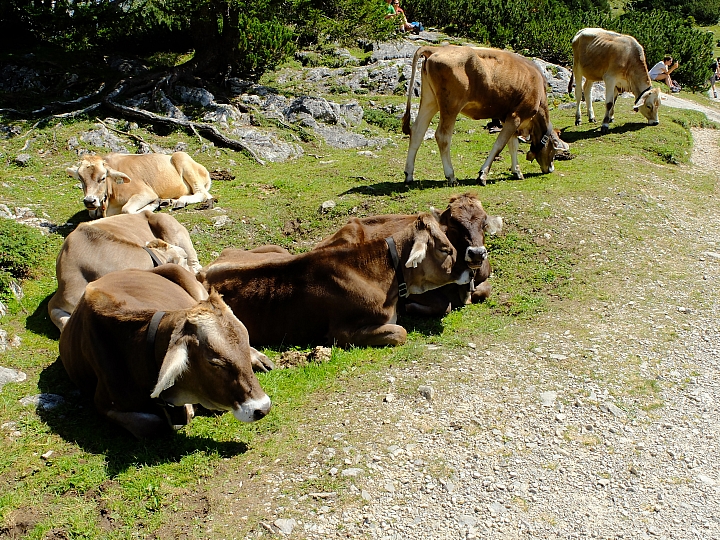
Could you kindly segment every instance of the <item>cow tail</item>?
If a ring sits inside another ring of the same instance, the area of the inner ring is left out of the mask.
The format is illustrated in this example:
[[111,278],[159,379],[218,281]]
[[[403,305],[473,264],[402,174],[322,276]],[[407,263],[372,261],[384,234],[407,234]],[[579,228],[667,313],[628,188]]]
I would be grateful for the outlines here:
[[574,82],[574,73],[572,70],[571,72],[568,87],[568,92],[569,94],[572,93],[573,86]]
[[415,77],[417,65],[420,56],[428,57],[432,52],[431,47],[421,47],[416,50],[412,60],[412,67],[411,78],[408,87],[408,93],[405,113],[402,119],[402,132],[407,135],[411,134],[410,124],[411,118],[410,112],[412,95],[413,94]]

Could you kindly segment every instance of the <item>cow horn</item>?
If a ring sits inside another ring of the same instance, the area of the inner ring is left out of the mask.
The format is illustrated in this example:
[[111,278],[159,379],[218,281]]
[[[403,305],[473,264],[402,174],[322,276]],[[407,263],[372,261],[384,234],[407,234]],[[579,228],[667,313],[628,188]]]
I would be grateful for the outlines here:
[[158,376],[158,380],[151,394],[151,398],[158,398],[163,391],[171,387],[175,382],[189,367],[189,359],[187,347],[184,343],[175,343],[167,352],[165,356]]

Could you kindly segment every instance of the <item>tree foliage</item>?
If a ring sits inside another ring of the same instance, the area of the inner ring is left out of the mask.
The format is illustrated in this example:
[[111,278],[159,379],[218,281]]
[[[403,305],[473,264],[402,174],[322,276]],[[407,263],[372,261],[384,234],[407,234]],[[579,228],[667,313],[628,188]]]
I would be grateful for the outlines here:
[[639,11],[647,11],[658,10],[667,11],[683,18],[692,17],[698,24],[705,25],[716,25],[720,20],[720,0],[631,0],[627,6],[628,10]]

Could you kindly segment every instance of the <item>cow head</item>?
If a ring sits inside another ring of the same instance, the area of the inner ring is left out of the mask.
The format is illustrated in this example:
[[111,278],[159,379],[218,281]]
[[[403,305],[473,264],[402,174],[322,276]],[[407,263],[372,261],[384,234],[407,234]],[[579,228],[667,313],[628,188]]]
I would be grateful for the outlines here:
[[458,253],[458,259],[464,258],[464,262],[472,269],[480,268],[489,255],[484,244],[485,233],[496,234],[502,230],[502,218],[498,216],[488,216],[474,192],[461,195],[453,196],[450,200],[447,209],[439,216],[439,221],[447,237],[456,249]]
[[68,175],[80,181],[84,196],[83,203],[93,219],[102,217],[107,207],[107,200],[113,190],[112,183],[121,184],[130,182],[130,178],[125,174],[107,167],[103,159],[98,156],[86,156],[77,167],[67,167],[66,171]]
[[544,174],[550,173],[554,171],[553,161],[555,156],[558,151],[568,151],[569,145],[560,139],[558,130],[553,130],[551,126],[542,136],[538,136],[534,131],[531,135],[531,144],[530,149],[526,155],[526,160],[531,161],[537,159],[539,166]]
[[419,214],[416,222],[393,237],[402,253],[407,253],[407,247],[411,246],[405,264],[404,276],[406,280],[409,294],[419,294],[454,282],[460,284],[469,283],[471,276],[471,270],[464,264],[456,266],[457,251],[442,230],[439,222],[430,213]]
[[640,112],[648,121],[650,125],[659,125],[659,108],[661,104],[660,92],[660,88],[653,88],[642,95],[635,104],[633,108],[634,112]]
[[155,387],[150,397],[162,399],[172,404],[198,403],[211,410],[231,411],[238,421],[251,422],[262,418],[270,411],[271,401],[262,389],[252,369],[252,360],[257,353],[250,345],[246,328],[235,316],[219,295],[213,289],[208,299],[187,311],[185,316],[176,321]]

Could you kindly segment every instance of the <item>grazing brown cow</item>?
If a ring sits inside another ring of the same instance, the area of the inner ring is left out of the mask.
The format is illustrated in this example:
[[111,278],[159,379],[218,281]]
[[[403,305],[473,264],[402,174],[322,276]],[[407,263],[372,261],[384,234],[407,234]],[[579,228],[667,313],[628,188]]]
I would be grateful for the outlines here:
[[189,421],[193,403],[212,410],[231,411],[238,421],[249,422],[259,420],[269,412],[272,403],[260,386],[251,366],[253,353],[246,329],[216,292],[208,294],[192,273],[176,265],[164,265],[151,271],[127,270],[110,273],[89,284],[60,337],[60,358],[70,378],[84,394],[91,396],[98,411],[140,438],[156,436]]
[[[486,233],[497,234],[502,230],[502,218],[498,216],[488,216],[474,192],[451,197],[448,206],[438,218],[442,229],[459,254],[457,262],[463,262],[474,271],[472,283],[459,285],[451,284],[417,295],[410,295],[404,302],[405,313],[420,315],[436,316],[446,314],[451,309],[461,307],[471,302],[479,302],[484,300],[490,295],[491,287],[487,280],[491,271],[484,242]],[[360,219],[354,218],[334,234],[318,243],[314,249],[367,242],[387,237],[417,218],[416,215],[388,215],[369,217]]]
[[305,344],[325,340],[340,345],[379,346],[400,344],[406,340],[406,330],[397,324],[396,304],[401,293],[419,294],[449,283],[468,283],[472,274],[469,268],[460,269],[455,266],[456,251],[431,214],[420,214],[408,225],[387,238],[361,244],[328,247],[293,256],[281,253],[252,253],[250,264],[239,261],[241,254],[237,249],[225,262],[210,263],[198,276],[207,287],[216,289],[247,327],[252,345],[287,344]]
[[57,291],[48,303],[48,310],[51,320],[62,331],[84,291],[87,284],[112,271],[127,269],[150,269],[161,264],[176,263],[194,272],[199,271],[201,267],[188,232],[176,219],[168,214],[156,214],[147,211],[137,214],[118,215],[81,224],[65,239],[56,260]]
[[210,194],[211,178],[206,168],[196,162],[186,152],[176,152],[171,155],[159,154],[122,154],[114,153],[104,156],[85,156],[79,166],[67,168],[66,172],[72,177],[81,182],[84,194],[83,202],[93,219],[122,213],[135,213],[145,210],[154,210],[158,208],[162,199],[171,199],[175,201],[174,206],[179,207],[212,199]]
[[[512,169],[517,178],[523,178],[517,159],[518,134],[530,139],[530,150],[526,156],[529,161],[537,159],[543,174],[554,171],[553,160],[557,150],[568,150],[568,145],[561,140],[551,124],[547,103],[546,82],[537,66],[522,56],[502,50],[452,46],[448,45],[440,47],[428,46],[421,47],[415,52],[405,114],[403,118],[403,132],[411,136],[405,170],[405,182],[412,182],[416,155],[432,119],[439,110],[440,116],[435,136],[441,155],[445,177],[451,186],[457,183],[450,157],[450,148],[453,130],[458,114],[463,114],[473,119],[501,119],[503,127],[479,173],[478,179],[482,185],[486,184],[489,170],[494,159],[507,144],[511,155]],[[410,128],[410,108],[417,62],[421,57],[425,59],[423,64],[420,107],[414,124]]]
[[590,122],[595,122],[592,98],[592,86],[595,81],[604,81],[606,92],[606,111],[601,130],[603,134],[609,132],[609,124],[614,120],[614,106],[619,93],[630,90],[636,98],[633,110],[642,114],[652,126],[659,124],[660,88],[653,88],[649,75],[643,48],[632,36],[612,32],[599,28],[586,28],[579,31],[572,40],[573,54],[573,70],[568,87],[568,93],[572,92],[574,78],[580,85],[585,78],[581,92],[576,90],[576,112],[575,125],[581,125],[581,102],[584,95]]

